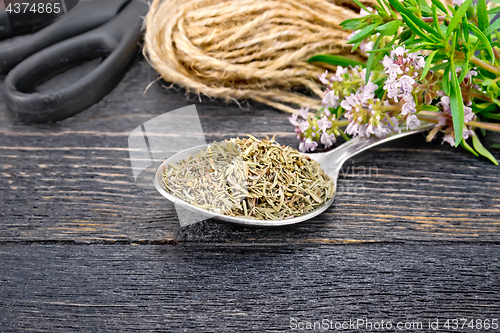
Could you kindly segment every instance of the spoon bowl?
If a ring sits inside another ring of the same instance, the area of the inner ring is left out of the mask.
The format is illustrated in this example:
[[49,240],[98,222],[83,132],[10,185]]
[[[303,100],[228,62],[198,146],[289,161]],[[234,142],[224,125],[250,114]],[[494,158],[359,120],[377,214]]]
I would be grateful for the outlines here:
[[[210,145],[201,145],[177,153],[166,160],[157,168],[153,181],[155,188],[166,198],[175,204],[207,219],[212,218],[223,221],[244,226],[263,227],[273,227],[290,225],[302,222],[310,219],[322,213],[330,206],[334,199],[335,195],[317,208],[310,212],[293,218],[278,220],[262,220],[245,217],[235,217],[211,212],[195,206],[179,198],[172,195],[168,192],[162,179],[164,173],[168,166],[197,153]],[[392,134],[383,138],[371,137],[356,137],[350,140],[329,152],[305,154],[319,163],[323,169],[334,182],[334,188],[336,192],[338,175],[344,162],[351,157],[374,146],[409,135],[425,131],[430,129],[435,126],[434,124],[422,123],[421,125],[412,130]]]

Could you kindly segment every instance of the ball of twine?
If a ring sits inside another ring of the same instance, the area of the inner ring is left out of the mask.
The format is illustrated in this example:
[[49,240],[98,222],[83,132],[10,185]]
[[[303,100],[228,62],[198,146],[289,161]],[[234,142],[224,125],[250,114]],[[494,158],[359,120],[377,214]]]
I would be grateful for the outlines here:
[[335,3],[323,0],[154,0],[145,19],[145,34],[144,55],[163,80],[174,83],[194,93],[236,102],[250,99],[269,105],[286,112],[293,112],[298,108],[309,106],[314,109],[320,108],[323,92],[317,77],[325,70],[305,62],[308,58],[316,54],[337,54],[361,60],[363,56],[360,51],[351,55],[351,45],[346,44],[348,33],[339,26],[342,21],[359,16],[355,11],[345,6],[350,0],[339,0]]
[[[353,10],[324,0],[253,0],[249,1],[211,0],[154,0],[145,21],[146,27],[145,35],[144,54],[163,80],[177,84],[192,92],[235,102],[250,99],[267,104],[285,112],[294,112],[296,108],[310,106],[314,109],[320,107],[323,92],[318,83],[318,76],[325,70],[305,62],[310,56],[321,53],[338,54],[360,59],[360,53],[351,55],[351,46],[346,44],[347,33],[339,25],[343,20],[359,16]],[[309,95],[303,94],[305,87]]]

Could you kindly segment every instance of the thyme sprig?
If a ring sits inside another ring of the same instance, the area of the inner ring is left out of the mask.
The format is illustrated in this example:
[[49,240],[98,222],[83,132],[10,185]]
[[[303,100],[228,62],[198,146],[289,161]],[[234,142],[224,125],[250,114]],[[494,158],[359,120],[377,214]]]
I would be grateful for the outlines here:
[[361,17],[344,21],[341,25],[346,29],[355,31],[349,36],[348,43],[353,45],[352,50],[359,48],[369,56],[365,65],[340,56],[316,55],[308,60],[313,63],[322,62],[338,66],[333,76],[326,72],[318,78],[326,87],[322,108],[312,117],[308,115],[308,109],[301,110],[289,119],[295,127],[302,151],[314,151],[319,144],[327,148],[335,142],[337,137],[368,136],[373,135],[381,137],[400,129],[399,123],[406,123],[407,129],[415,128],[422,120],[434,122],[436,126],[428,135],[429,142],[440,132],[444,133],[443,141],[455,146],[459,145],[476,155],[482,155],[498,165],[496,160],[481,143],[478,136],[479,130],[500,131],[500,32],[500,20],[495,18],[500,8],[481,0],[474,5],[472,0],[454,0],[454,6],[446,5],[439,0],[433,0],[430,5],[424,0],[377,0],[378,5],[370,8],[354,0],[361,9]]

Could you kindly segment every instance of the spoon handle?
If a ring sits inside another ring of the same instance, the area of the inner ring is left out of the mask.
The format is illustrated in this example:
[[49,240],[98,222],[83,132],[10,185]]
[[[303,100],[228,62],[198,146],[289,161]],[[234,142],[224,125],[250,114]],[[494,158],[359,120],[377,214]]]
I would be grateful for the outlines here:
[[377,145],[381,144],[410,135],[432,129],[436,124],[420,122],[422,124],[411,130],[405,130],[398,133],[392,133],[383,138],[379,138],[375,136],[365,137],[356,137],[346,142],[333,150],[326,153],[311,154],[311,157],[317,161],[323,166],[328,166],[325,171],[330,175],[336,175],[346,160],[364,151]]

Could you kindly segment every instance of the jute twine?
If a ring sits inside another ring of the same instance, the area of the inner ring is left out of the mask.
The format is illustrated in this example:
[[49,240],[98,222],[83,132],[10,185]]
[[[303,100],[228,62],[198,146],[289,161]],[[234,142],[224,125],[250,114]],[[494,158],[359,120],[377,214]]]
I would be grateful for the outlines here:
[[[309,106],[313,109],[320,108],[323,92],[318,77],[325,69],[306,63],[307,58],[319,53],[344,55],[359,60],[366,56],[358,51],[351,55],[351,45],[345,44],[348,33],[339,26],[342,21],[359,15],[347,5],[353,6],[348,0],[338,0],[334,3],[324,0],[154,0],[145,21],[145,34],[144,55],[164,80],[185,88],[194,93],[236,102],[250,99],[269,105],[286,112],[296,112],[296,109]],[[363,2],[369,6],[370,2]]]

